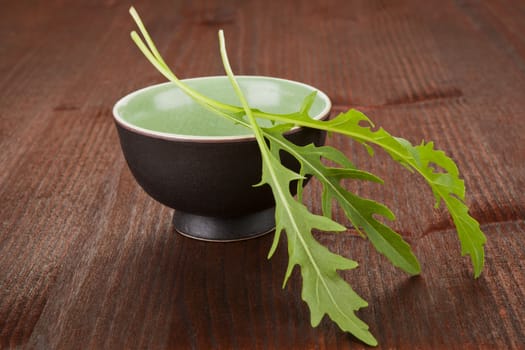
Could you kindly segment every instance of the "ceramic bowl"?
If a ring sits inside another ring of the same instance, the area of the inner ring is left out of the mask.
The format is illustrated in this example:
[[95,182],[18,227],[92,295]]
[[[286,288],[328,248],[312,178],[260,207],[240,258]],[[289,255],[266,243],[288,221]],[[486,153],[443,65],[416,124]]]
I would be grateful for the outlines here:
[[[118,101],[114,106],[113,113],[123,153],[130,169],[138,184],[155,200],[175,210],[173,218],[174,228],[180,233],[194,238],[213,241],[234,241],[258,236],[274,230],[274,200],[269,186],[253,187],[261,180],[261,158],[257,144],[250,130],[240,125],[236,125],[202,107],[171,83],[150,86],[131,93]],[[239,76],[238,81],[251,107],[269,112],[290,113],[298,110],[305,96],[316,89],[306,84],[283,79],[259,76]],[[225,103],[240,105],[226,76],[185,79],[187,85],[209,97]],[[285,136],[294,143],[302,145],[312,143],[319,145],[324,144],[325,134],[317,130],[302,128],[294,128]],[[331,102],[324,92],[319,91],[310,112],[311,117],[319,119],[328,118]],[[299,165],[290,157],[284,154],[283,163],[296,171]]]

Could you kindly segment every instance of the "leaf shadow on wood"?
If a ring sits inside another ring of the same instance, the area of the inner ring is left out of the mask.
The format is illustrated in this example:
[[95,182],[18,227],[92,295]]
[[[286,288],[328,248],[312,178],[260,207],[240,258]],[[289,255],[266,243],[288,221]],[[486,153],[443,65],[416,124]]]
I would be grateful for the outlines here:
[[376,300],[372,300],[370,304],[375,305],[376,319],[380,320],[376,327],[382,331],[378,334],[380,343],[387,348],[393,347],[400,348],[433,348],[462,349],[475,344],[488,346],[500,344],[502,335],[490,331],[502,328],[496,325],[487,328],[487,322],[492,323],[497,321],[493,314],[498,312],[495,305],[494,298],[483,277],[476,280],[466,273],[460,276],[447,276],[433,278],[415,277],[403,281],[389,291],[387,290]]

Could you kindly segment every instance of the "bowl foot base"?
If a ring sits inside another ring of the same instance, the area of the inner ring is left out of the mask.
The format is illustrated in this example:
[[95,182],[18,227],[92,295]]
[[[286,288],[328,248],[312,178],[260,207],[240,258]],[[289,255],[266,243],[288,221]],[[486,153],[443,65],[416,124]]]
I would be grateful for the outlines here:
[[173,224],[176,231],[185,236],[196,239],[205,241],[228,242],[243,240],[259,237],[274,230],[275,226],[275,207],[244,216],[233,218],[221,218],[196,215],[183,212],[176,210],[173,217]]

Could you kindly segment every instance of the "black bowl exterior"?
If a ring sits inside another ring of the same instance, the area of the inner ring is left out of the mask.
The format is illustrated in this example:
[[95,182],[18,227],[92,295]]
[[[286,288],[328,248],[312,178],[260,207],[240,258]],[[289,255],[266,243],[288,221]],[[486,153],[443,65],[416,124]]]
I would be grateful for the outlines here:
[[[139,184],[152,198],[171,208],[198,215],[216,217],[236,217],[270,208],[275,205],[269,185],[254,187],[261,179],[262,168],[260,152],[255,139],[241,140],[199,140],[165,139],[132,131],[116,123],[122,149],[129,168]],[[301,128],[291,132],[286,138],[299,145],[313,144],[320,145],[324,143],[326,133],[313,129]],[[282,156],[283,163],[288,167],[297,171],[299,164],[288,154]]]

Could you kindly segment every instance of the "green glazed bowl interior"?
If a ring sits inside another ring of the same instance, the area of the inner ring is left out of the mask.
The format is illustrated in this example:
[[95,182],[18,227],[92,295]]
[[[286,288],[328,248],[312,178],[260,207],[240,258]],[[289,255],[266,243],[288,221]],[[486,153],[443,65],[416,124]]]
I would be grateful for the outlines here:
[[[232,241],[252,238],[271,231],[275,227],[274,198],[269,186],[253,186],[261,181],[262,163],[260,150],[250,129],[237,124],[201,106],[172,83],[163,83],[133,92],[119,100],[114,107],[113,112],[122,150],[130,170],[140,186],[155,200],[175,210],[173,217],[173,226],[176,231],[189,237],[210,241]],[[299,111],[306,96],[318,91],[310,112],[311,118],[324,119],[328,117],[331,107],[330,100],[325,94],[306,84],[276,78],[256,76],[239,76],[238,80],[251,108],[281,114],[291,113]],[[241,105],[226,76],[186,79],[184,83],[207,97],[232,105]],[[298,145],[314,144],[318,146],[323,145],[326,134],[318,129],[296,127],[285,134],[288,140]],[[297,161],[290,154],[281,154],[282,165],[299,172]],[[270,121],[260,119],[259,124],[270,126]]]
[[[201,106],[172,83],[164,83],[138,90],[124,97],[116,103],[113,113],[117,122],[128,129],[155,137],[181,139],[214,140],[241,139],[252,136],[251,130],[243,126],[234,124],[230,121]],[[306,96],[316,89],[308,85],[284,79],[258,76],[238,76],[237,79],[246,97],[251,108],[256,108],[266,112],[283,114],[297,112]],[[224,103],[240,106],[241,104],[226,76],[215,76],[187,79],[183,82],[195,90],[208,97]],[[317,90],[317,96],[309,112],[313,118],[322,118],[328,115],[331,105],[329,98],[322,92]],[[259,120],[260,125],[269,126],[270,122],[266,120]]]

